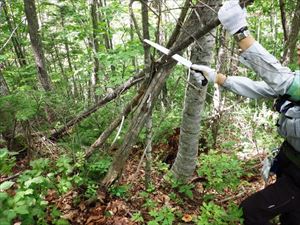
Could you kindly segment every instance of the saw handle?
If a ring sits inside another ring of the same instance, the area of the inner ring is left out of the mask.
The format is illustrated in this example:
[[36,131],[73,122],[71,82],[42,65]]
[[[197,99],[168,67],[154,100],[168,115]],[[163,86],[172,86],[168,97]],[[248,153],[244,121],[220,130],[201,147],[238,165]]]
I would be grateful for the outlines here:
[[200,73],[202,76],[201,82],[200,80],[196,78],[197,81],[200,85],[200,82],[202,86],[206,86],[208,84],[208,80],[205,75],[204,75],[202,71],[193,69],[190,68],[191,72],[194,73]]

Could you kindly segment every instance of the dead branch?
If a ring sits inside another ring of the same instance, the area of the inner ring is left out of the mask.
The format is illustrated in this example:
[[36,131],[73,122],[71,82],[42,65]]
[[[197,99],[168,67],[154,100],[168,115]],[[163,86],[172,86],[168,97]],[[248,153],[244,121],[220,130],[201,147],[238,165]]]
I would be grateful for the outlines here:
[[184,4],[183,8],[179,17],[177,21],[177,23],[166,46],[168,48],[169,48],[175,43],[176,39],[178,36],[180,32],[181,27],[182,27],[188,11],[189,9],[190,4],[190,0],[186,0]]
[[143,80],[144,76],[144,71],[141,71],[139,74],[131,78],[121,85],[116,88],[112,92],[107,94],[104,98],[100,99],[95,105],[88,109],[69,121],[65,126],[61,128],[57,131],[51,134],[50,139],[53,140],[57,140],[66,134],[69,130],[71,128],[75,125],[83,120],[103,106],[109,102],[113,100],[136,84]]
[[122,112],[110,125],[100,136],[86,151],[85,156],[86,160],[87,159],[94,153],[97,148],[102,148],[103,145],[107,139],[111,134],[117,127],[120,123],[123,117],[125,117],[126,118],[132,110],[138,103],[141,97],[142,97],[142,93],[141,93],[134,97],[134,98],[131,102],[126,105]]
[[6,181],[8,181],[16,178],[21,175],[22,171],[20,172],[19,172],[13,175],[3,179],[0,181],[0,184]]

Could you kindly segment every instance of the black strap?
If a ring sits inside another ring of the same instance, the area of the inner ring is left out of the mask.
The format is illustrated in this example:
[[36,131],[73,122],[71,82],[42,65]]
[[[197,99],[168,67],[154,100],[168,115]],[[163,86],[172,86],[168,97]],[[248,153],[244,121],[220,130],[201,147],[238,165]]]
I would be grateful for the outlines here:
[[[290,95],[286,94],[285,94],[281,96],[275,101],[274,108],[277,112],[284,113],[286,113],[288,110],[289,109],[295,106],[300,106],[300,101],[296,101],[290,100]],[[282,105],[287,101],[291,102],[288,104],[282,109]]]

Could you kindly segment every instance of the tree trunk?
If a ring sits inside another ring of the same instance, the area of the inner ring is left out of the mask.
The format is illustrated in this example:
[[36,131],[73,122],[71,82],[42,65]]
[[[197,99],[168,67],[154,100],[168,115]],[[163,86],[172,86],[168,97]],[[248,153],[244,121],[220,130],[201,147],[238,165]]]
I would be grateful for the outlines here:
[[7,84],[2,73],[2,69],[0,64],[0,96],[5,96],[9,94],[9,89]]
[[[190,75],[189,78],[189,82],[194,85],[192,87],[189,83],[187,86],[184,105],[182,122],[180,132],[179,147],[176,159],[171,169],[176,178],[185,181],[192,176],[195,170],[198,153],[198,147],[200,127],[201,113],[203,111],[206,95],[207,88],[197,84],[196,80]],[[213,49],[215,42],[214,40],[215,32],[211,30],[211,32],[198,40],[192,47],[191,60],[194,64],[210,65],[212,59]],[[194,14],[198,13],[201,20],[197,22],[199,26],[206,24],[208,19],[212,17],[214,12],[211,9],[203,8],[193,12]],[[195,86],[199,86],[199,90],[195,90]],[[206,4],[212,3],[211,1]]]
[[[110,37],[111,36],[110,34],[110,30],[111,30],[109,21],[106,18],[105,20],[106,16],[104,13],[99,13],[99,21],[104,22],[106,27],[104,31],[103,37],[104,39],[106,49],[108,50],[113,48],[112,43],[112,41]],[[106,7],[106,1],[102,2],[102,0],[99,0],[99,4],[101,8],[104,7]]]
[[297,42],[300,29],[300,1],[297,1],[297,5],[295,9],[293,18],[288,39],[283,56],[283,62],[288,63],[292,63],[294,62],[294,58],[296,47]]
[[281,20],[284,36],[284,41],[286,42],[288,39],[288,34],[286,20],[285,2],[285,0],[279,0],[279,3],[281,15]]
[[38,20],[36,11],[35,0],[24,0],[24,3],[26,18],[28,22],[28,26],[31,43],[33,50],[36,64],[38,72],[38,77],[40,82],[42,86],[45,91],[51,91],[52,89],[50,79],[47,72],[44,54],[42,46],[40,31],[38,23]]
[[[64,42],[64,46],[66,51],[66,56],[68,64],[69,70],[71,72],[72,76],[72,81],[73,85],[72,92],[73,90],[73,95],[75,98],[78,97],[78,88],[75,80],[76,80],[73,72],[73,68],[71,59],[70,52],[69,43],[67,37],[65,37],[63,41]],[[65,7],[60,7],[60,16],[62,29],[65,33]]]
[[[15,120],[14,116],[15,117],[12,113],[5,110],[5,107],[9,107],[10,106],[2,105],[0,109],[0,118],[1,116],[0,125],[3,130],[1,133],[5,141],[6,141],[7,149],[14,152],[16,143],[15,136],[15,125],[16,127]],[[0,97],[9,95],[10,92],[8,86],[2,73],[2,69],[0,64]]]
[[[20,67],[26,66],[27,64],[25,56],[25,54],[22,49],[20,44],[19,39],[16,33],[14,33],[11,40],[14,48],[15,53],[17,57],[18,62]],[[13,33],[15,29],[10,19],[7,6],[5,1],[3,0],[3,9],[4,13],[8,26],[9,29],[11,33]]]
[[92,29],[92,37],[93,55],[94,65],[92,77],[92,92],[95,102],[97,102],[99,98],[98,94],[96,92],[97,87],[99,84],[99,80],[100,62],[98,58],[99,48],[99,42],[97,34],[99,31],[98,21],[97,4],[97,0],[91,0],[90,6],[91,8]]
[[152,129],[152,115],[150,115],[147,121],[146,126],[146,131],[147,135],[146,140],[146,156],[145,173],[145,186],[146,190],[150,188],[151,184],[151,177],[152,153],[152,138],[153,134]]
[[[217,139],[219,132],[220,122],[222,114],[222,109],[224,101],[222,99],[221,92],[221,88],[216,83],[215,85],[215,89],[213,97],[213,109],[211,125],[213,140],[213,147],[215,147],[217,143]],[[226,67],[229,63],[228,62],[228,58],[229,52],[228,54],[228,49],[225,48],[225,46],[229,46],[229,38],[228,33],[224,30],[223,32],[221,29],[220,40],[220,46],[218,50],[217,55],[216,70],[221,73],[226,74],[228,74],[228,71]]]

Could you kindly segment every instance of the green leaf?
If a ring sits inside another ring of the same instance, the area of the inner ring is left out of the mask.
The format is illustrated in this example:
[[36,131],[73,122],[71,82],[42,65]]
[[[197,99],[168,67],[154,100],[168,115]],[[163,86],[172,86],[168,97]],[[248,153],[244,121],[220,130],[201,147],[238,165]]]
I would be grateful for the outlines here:
[[8,194],[5,192],[0,192],[0,201],[2,201],[8,198]]
[[16,213],[23,215],[29,214],[29,212],[26,206],[22,205],[24,206],[19,206],[14,209]]
[[17,215],[15,211],[11,209],[7,210],[6,209],[3,213],[3,215],[5,215],[7,221],[10,221],[16,217]]
[[36,177],[35,177],[29,180],[24,183],[25,187],[28,187],[32,184],[39,184],[44,182],[44,177],[40,176]]
[[9,181],[5,181],[4,183],[0,184],[0,191],[4,191],[12,187],[15,182]]

